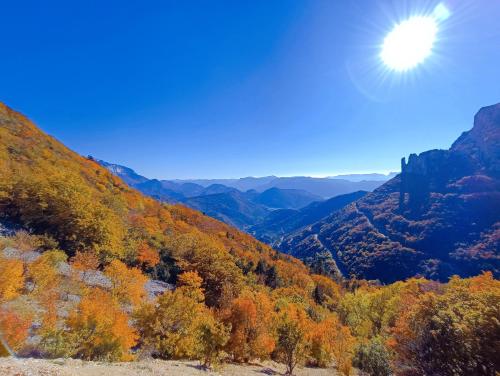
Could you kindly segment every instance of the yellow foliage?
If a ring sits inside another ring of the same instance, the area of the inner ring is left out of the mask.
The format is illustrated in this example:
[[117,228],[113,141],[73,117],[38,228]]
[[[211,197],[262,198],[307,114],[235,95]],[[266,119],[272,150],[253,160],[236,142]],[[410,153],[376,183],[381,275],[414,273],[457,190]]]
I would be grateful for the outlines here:
[[66,322],[68,328],[67,337],[67,341],[73,343],[74,349],[73,355],[88,360],[130,360],[131,358],[129,351],[137,342],[138,337],[136,332],[128,325],[129,319],[127,314],[123,312],[111,296],[107,293],[100,289],[92,289],[87,295],[83,297],[75,311],[71,312]]
[[51,250],[43,253],[41,256],[28,266],[28,274],[30,279],[33,283],[36,292],[44,292],[58,285],[61,279],[60,273],[57,270],[59,263],[66,261],[67,257],[64,252],[57,250]]
[[112,294],[121,304],[127,304],[138,305],[145,296],[145,290],[144,288],[147,281],[147,277],[143,275],[140,269],[136,268],[128,268],[125,264],[118,260],[113,260],[110,264],[105,267],[104,274],[111,280],[112,286]]
[[9,300],[14,298],[19,295],[20,291],[24,285],[24,275],[23,264],[21,260],[8,259],[0,255],[0,302],[4,300]]

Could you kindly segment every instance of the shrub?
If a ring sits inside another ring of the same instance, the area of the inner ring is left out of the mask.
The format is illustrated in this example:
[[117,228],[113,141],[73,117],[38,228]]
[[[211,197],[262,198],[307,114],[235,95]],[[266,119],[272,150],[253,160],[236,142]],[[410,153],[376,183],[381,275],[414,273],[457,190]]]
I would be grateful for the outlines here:
[[390,356],[388,351],[380,337],[375,337],[368,342],[358,345],[353,362],[354,366],[367,373],[371,376],[390,376],[392,373],[390,365]]

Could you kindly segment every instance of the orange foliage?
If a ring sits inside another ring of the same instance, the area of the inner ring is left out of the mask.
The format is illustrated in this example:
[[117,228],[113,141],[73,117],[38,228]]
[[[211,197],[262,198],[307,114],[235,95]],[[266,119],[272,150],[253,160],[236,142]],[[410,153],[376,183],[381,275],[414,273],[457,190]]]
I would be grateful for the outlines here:
[[323,305],[331,310],[335,310],[340,300],[341,296],[341,288],[339,285],[329,278],[321,275],[312,275],[315,286],[313,293],[313,297],[317,304]]
[[94,270],[98,268],[100,264],[98,256],[93,252],[88,251],[84,252],[77,252],[71,260],[71,264],[74,269],[84,272],[90,270]]
[[160,258],[158,252],[147,244],[148,243],[144,242],[139,245],[137,259],[140,264],[146,267],[153,267],[157,265],[160,261]]
[[20,260],[8,259],[0,255],[0,301],[12,299],[19,295],[20,291],[24,285],[24,275],[23,264]]
[[191,272],[185,272],[179,275],[177,285],[179,290],[183,292],[187,296],[188,296],[198,302],[204,302],[205,299],[204,294],[204,289],[202,288],[203,280],[195,270]]
[[246,292],[233,301],[226,314],[225,321],[231,325],[231,335],[227,347],[227,352],[231,354],[235,361],[243,361],[247,362],[257,358],[262,359],[269,357],[270,353],[274,350],[275,342],[272,336],[272,332],[271,327],[273,319],[273,309],[272,304],[268,296],[263,293],[258,293],[254,294]]
[[147,279],[138,268],[128,268],[125,264],[118,260],[113,260],[104,270],[105,275],[111,280],[112,286],[112,295],[117,298],[120,303],[127,304],[138,305],[145,295],[145,289],[144,289]]
[[129,351],[137,342],[138,337],[135,331],[128,324],[129,319],[126,313],[122,311],[112,297],[107,293],[100,289],[91,289],[87,295],[83,297],[75,311],[70,313],[66,323],[69,329],[69,333],[73,338],[76,348],[75,355],[83,359],[92,360],[128,360],[131,358]]
[[52,250],[44,253],[37,259],[29,265],[28,270],[30,279],[34,284],[35,291],[42,293],[57,286],[61,280],[61,276],[57,269],[59,264],[60,263],[66,261],[66,256],[62,251]]
[[30,327],[31,327],[32,321],[31,317],[27,316],[23,316],[16,313],[10,310],[4,309],[0,309],[0,333],[9,346],[15,351],[19,350],[23,345],[28,336],[28,332]]

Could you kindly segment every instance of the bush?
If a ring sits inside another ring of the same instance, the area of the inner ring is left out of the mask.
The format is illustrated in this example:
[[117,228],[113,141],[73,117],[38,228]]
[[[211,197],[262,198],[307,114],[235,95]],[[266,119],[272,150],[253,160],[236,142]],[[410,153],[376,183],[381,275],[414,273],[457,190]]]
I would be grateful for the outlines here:
[[367,373],[371,376],[391,376],[390,355],[381,338],[376,336],[367,343],[360,344],[357,348],[353,362],[354,366]]

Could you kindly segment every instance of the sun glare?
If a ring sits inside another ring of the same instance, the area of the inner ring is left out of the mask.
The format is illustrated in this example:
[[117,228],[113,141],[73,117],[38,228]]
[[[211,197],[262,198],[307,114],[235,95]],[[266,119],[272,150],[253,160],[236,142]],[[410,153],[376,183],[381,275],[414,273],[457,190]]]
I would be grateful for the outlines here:
[[398,71],[406,71],[415,67],[421,63],[431,54],[438,29],[436,18],[431,16],[414,16],[398,24],[394,28],[385,38],[380,56],[383,62],[391,69]]

